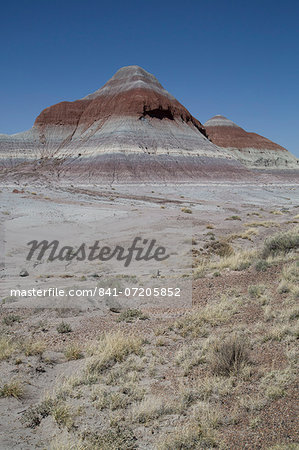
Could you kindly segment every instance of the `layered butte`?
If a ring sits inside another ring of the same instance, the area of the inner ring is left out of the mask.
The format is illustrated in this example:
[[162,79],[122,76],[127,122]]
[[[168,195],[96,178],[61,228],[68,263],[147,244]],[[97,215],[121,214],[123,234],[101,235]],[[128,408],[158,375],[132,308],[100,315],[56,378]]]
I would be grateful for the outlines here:
[[204,124],[209,137],[214,144],[228,151],[245,165],[250,168],[259,168],[294,169],[299,168],[299,160],[284,148],[268,139],[258,134],[246,131],[230,120],[221,115],[216,115]]
[[216,174],[239,174],[242,167],[236,159],[225,150],[219,148],[208,139],[203,125],[189,113],[187,109],[165,90],[154,76],[138,66],[128,66],[122,68],[100,89],[79,100],[71,102],[61,102],[42,111],[29,131],[9,136],[0,134],[0,159],[7,168],[32,161],[43,167],[51,165],[61,173],[73,171],[83,176],[103,178],[110,177],[120,180],[157,176],[163,179],[173,178],[177,179],[204,176],[213,176],[213,169]]

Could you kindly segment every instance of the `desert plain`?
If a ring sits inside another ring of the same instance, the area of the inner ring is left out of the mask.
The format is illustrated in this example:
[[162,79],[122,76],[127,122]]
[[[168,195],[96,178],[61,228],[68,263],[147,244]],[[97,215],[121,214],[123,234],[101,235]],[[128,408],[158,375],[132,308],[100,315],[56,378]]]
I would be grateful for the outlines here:
[[[299,185],[291,182],[255,183],[237,182],[122,184],[80,184],[35,182],[14,182],[0,184],[1,253],[0,388],[0,448],[5,449],[178,449],[297,449],[299,444],[298,420],[298,298],[299,263],[298,259]],[[138,264],[125,268],[96,261],[70,262],[27,261],[24,257],[24,237],[51,238],[58,229],[62,242],[85,242],[99,235],[110,242],[130,242],[133,236],[146,236],[160,239],[174,257],[174,262],[149,263],[143,267]],[[11,295],[11,289],[29,289],[36,286],[40,288],[87,289],[104,286],[118,289],[181,286],[181,297],[132,298],[113,298],[108,295],[102,297],[38,298]]]

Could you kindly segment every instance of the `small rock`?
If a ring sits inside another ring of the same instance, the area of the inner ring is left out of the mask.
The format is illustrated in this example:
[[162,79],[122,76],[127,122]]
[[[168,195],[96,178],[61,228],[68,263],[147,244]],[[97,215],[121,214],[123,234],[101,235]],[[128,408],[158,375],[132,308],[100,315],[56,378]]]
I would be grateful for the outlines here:
[[29,276],[29,274],[27,270],[23,269],[20,273],[19,276],[21,277],[25,277]]

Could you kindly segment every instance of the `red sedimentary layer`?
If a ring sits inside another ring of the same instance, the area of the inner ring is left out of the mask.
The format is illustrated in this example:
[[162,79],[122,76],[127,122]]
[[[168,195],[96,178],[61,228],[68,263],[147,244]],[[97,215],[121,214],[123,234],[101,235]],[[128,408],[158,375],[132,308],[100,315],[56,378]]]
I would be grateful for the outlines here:
[[80,119],[82,114],[86,108],[91,102],[91,100],[77,100],[73,102],[69,102],[65,101],[54,105],[47,108],[42,111],[35,121],[34,126],[53,125],[77,125]]
[[190,122],[204,135],[206,135],[204,126],[188,112],[188,110],[175,99],[171,99],[151,89],[137,88],[118,93],[114,95],[101,95],[93,99],[84,99],[71,102],[62,102],[47,108],[40,113],[35,122],[34,126],[59,125],[76,125],[81,124],[87,127],[91,126],[94,122],[112,116],[136,116],[140,118],[144,116],[148,116],[160,119],[166,119],[171,120],[180,119],[187,123]]
[[212,142],[216,145],[220,147],[229,148],[249,148],[274,150],[287,151],[286,149],[281,146],[262,136],[251,132],[247,132],[240,127],[234,126],[207,126],[206,129],[208,136]]

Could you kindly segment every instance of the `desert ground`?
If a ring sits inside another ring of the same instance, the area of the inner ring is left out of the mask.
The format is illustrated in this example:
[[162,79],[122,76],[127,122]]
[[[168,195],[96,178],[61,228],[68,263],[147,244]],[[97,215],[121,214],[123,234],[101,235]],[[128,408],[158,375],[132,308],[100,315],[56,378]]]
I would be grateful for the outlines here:
[[[0,336],[0,449],[94,450],[99,449],[251,449],[294,450],[299,448],[298,409],[299,226],[299,184],[264,184],[234,183],[73,185],[69,184],[22,183],[0,184],[1,287]],[[135,235],[153,237],[167,247],[172,257],[160,263],[133,264],[129,267],[95,261],[66,262],[26,261],[26,238],[44,239],[46,231],[48,240],[58,233],[62,242],[72,240],[75,246],[99,235],[111,245],[119,240],[128,244]],[[105,297],[39,298],[11,296],[11,289],[49,288],[86,289],[110,285],[115,288],[180,287],[181,297],[117,298]]]

